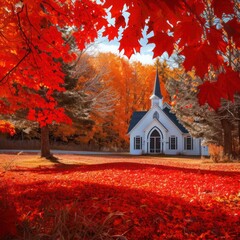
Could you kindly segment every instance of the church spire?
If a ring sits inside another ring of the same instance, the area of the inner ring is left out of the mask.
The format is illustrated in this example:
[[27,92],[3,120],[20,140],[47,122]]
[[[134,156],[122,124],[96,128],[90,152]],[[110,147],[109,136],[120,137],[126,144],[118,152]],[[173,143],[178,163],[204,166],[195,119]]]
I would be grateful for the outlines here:
[[163,96],[162,97],[160,86],[160,82],[158,72],[158,65],[157,68],[156,74],[154,87],[153,94],[154,95],[160,98],[161,100]]
[[163,97],[161,93],[160,84],[160,82],[158,72],[158,66],[157,69],[155,80],[153,92],[152,96],[150,97],[151,101],[151,103],[152,107],[156,106],[156,105],[160,107],[162,110],[163,106]]

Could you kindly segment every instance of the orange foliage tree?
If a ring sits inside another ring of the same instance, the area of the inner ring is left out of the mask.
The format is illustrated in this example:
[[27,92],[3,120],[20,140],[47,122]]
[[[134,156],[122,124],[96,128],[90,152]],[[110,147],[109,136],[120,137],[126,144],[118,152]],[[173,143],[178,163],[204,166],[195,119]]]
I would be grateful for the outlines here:
[[[137,110],[147,110],[150,106],[150,101],[149,99],[152,93],[156,71],[156,67],[152,65],[144,65],[139,62],[135,62],[131,63],[126,59],[110,53],[100,53],[92,59],[92,63],[95,67],[97,72],[101,69],[105,69],[105,72],[102,77],[102,81],[106,82],[108,86],[116,97],[116,103],[113,108],[113,111],[106,115],[103,119],[95,118],[96,127],[94,129],[95,133],[93,137],[95,140],[99,139],[99,144],[102,146],[111,147],[115,147],[115,149],[125,149],[128,145],[128,140],[127,131],[132,113]],[[161,88],[165,100],[168,101],[169,99],[167,92],[164,85],[164,81],[161,81]],[[164,79],[163,72],[159,74],[162,79]]]
[[[94,56],[83,54],[79,63],[75,70],[79,77],[77,85],[75,90],[82,90],[87,96],[88,101],[90,105],[88,118],[91,123],[87,126],[82,123],[78,125],[79,119],[73,121],[73,125],[68,127],[62,125],[59,127],[56,126],[53,135],[57,138],[66,141],[72,140],[76,143],[88,144],[91,149],[99,150],[104,148],[118,150],[127,148],[128,142],[127,130],[132,113],[137,110],[147,110],[150,106],[150,102],[149,98],[152,94],[154,81],[156,73],[156,66],[148,65],[143,65],[139,62],[129,62],[126,58],[120,57],[111,53],[100,53]],[[166,75],[165,70],[170,74],[171,70],[167,68],[160,68],[163,65],[159,64],[159,75],[161,79],[161,88],[165,101],[170,101],[164,85]],[[78,105],[84,104],[81,100]]]

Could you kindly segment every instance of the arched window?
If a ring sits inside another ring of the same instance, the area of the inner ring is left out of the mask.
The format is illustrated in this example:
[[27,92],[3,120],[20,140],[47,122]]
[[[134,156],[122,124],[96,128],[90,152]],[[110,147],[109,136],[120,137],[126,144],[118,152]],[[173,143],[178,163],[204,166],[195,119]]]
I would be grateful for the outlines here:
[[156,110],[153,115],[153,118],[157,119],[158,121],[159,119],[159,114]]
[[155,129],[155,131],[154,129],[150,136],[150,153],[160,153],[162,150],[160,133]]
[[160,136],[159,132],[155,129],[151,134],[151,137],[160,137]]

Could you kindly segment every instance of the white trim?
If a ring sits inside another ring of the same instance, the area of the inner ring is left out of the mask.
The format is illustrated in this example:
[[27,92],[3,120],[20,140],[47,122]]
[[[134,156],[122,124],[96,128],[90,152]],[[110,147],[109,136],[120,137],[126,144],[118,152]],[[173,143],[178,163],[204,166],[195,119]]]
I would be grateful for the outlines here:
[[[129,133],[128,131],[128,135],[130,135],[131,132],[141,123],[144,118],[146,118],[146,117],[151,110],[152,112],[152,109],[156,108],[160,110],[162,109],[158,106],[157,105],[153,106],[150,110],[149,109],[146,113],[141,119],[130,131]],[[145,110],[141,111],[144,112],[144,111]],[[166,115],[164,112],[163,113]]]
[[[145,113],[145,114],[137,124],[132,128],[130,132],[127,133],[129,136],[130,134],[143,120],[144,119],[148,116],[148,115],[153,109],[157,109],[161,111],[172,123],[179,132],[183,134],[189,134],[187,133],[183,133],[173,121],[169,118],[167,114],[164,113],[163,109],[161,109],[158,105],[154,105],[150,110]],[[161,123],[160,120],[159,122]],[[143,110],[142,112],[144,112]]]
[[167,133],[168,130],[160,121],[156,119],[152,119],[152,121],[142,130],[145,132],[146,132],[150,125],[154,122],[158,123],[160,126],[164,128]]
[[168,109],[171,109],[171,106],[166,102],[164,102],[163,106],[163,110],[166,106]]

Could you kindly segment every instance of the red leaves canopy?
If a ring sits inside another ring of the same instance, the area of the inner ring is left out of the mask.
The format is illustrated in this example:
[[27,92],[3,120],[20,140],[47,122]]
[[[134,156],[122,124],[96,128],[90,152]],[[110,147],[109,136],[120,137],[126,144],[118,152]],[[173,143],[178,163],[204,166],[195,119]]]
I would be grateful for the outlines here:
[[[14,109],[24,108],[29,109],[29,119],[35,120],[39,122],[41,126],[54,122],[65,122],[69,123],[69,119],[65,115],[63,109],[59,108],[57,102],[53,100],[52,94],[57,91],[63,91],[64,75],[62,71],[62,67],[58,59],[68,62],[73,60],[74,56],[71,52],[68,42],[72,36],[75,36],[75,44],[80,50],[84,49],[86,44],[93,42],[98,35],[98,31],[107,25],[107,20],[103,17],[105,13],[104,9],[90,0],[76,1],[73,4],[72,1],[43,0],[37,0],[33,1],[27,0],[22,1],[12,0],[8,0],[1,4],[0,9],[1,16],[0,23],[0,82],[1,86],[0,93],[1,98],[8,103],[4,105],[1,104],[1,113],[7,113],[10,111],[6,108]],[[64,34],[59,30],[68,27],[68,30]],[[42,94],[43,89],[45,93]]]
[[215,66],[218,66],[220,62],[220,59],[216,52],[215,48],[214,48],[206,43],[202,43],[204,44],[199,44],[195,46],[191,46],[184,48],[183,52],[182,52],[186,57],[186,58],[183,64],[186,70],[191,70],[193,66],[195,67],[197,75],[203,77],[206,72],[207,74],[209,64],[211,64]]
[[[126,29],[123,33],[120,49],[126,49],[126,55],[128,56],[134,52],[134,50],[139,49],[139,43],[135,40],[141,38],[141,32],[134,30],[142,28],[146,25],[148,26],[148,33],[153,32],[154,36],[149,39],[149,43],[155,43],[154,53],[154,57],[161,55],[166,50],[170,55],[174,48],[186,58],[183,65],[187,71],[195,67],[196,74],[203,78],[209,70],[210,64],[217,71],[221,65],[227,68],[228,62],[223,62],[223,58],[219,56],[228,54],[229,49],[233,48],[238,51],[240,35],[239,29],[239,23],[234,8],[234,2],[230,0],[214,0],[210,1],[184,0],[176,0],[172,1],[164,0],[159,1],[153,0],[146,1],[140,0],[124,2],[130,15]],[[208,103],[215,108],[220,106],[220,101],[221,97],[231,100],[234,93],[237,93],[239,88],[239,76],[232,78],[235,80],[230,80],[226,77],[219,79],[222,84],[211,84],[207,82],[200,89],[199,99],[200,103]],[[104,6],[108,7],[112,6],[113,14],[116,18],[122,15],[122,2],[106,0]],[[218,17],[222,27],[214,23],[214,16]],[[231,14],[230,20],[222,19],[227,14]],[[211,20],[208,18],[206,14],[209,14]],[[223,84],[226,88],[222,89]],[[131,31],[131,37],[128,36]],[[211,91],[216,87],[215,91]],[[234,76],[238,75],[233,73]]]
[[206,81],[200,86],[199,87],[200,91],[198,95],[200,105],[205,105],[203,104],[207,103],[215,109],[218,109],[220,106],[221,97],[222,98],[228,99],[232,101],[234,100],[234,96],[235,92],[240,93],[240,77],[238,72],[231,71],[233,70],[229,68],[228,67],[225,73],[223,73],[219,74],[217,82],[212,82]]
[[216,82],[210,83],[212,82],[206,81],[200,86],[199,87],[200,91],[198,95],[200,105],[204,105],[206,103],[210,102],[212,107],[215,109],[219,108],[220,106],[220,100],[222,96],[220,91],[219,93],[219,90]]
[[[62,58],[64,62],[73,60],[73,55],[70,50],[68,43],[71,37],[75,36],[75,44],[79,49],[83,49],[85,45],[95,40],[100,30],[106,30],[103,34],[111,39],[118,36],[119,28],[124,28],[120,42],[120,50],[124,49],[126,54],[129,58],[134,52],[138,52],[141,48],[139,41],[142,37],[142,29],[148,25],[148,33],[153,32],[154,36],[148,41],[155,44],[154,56],[161,55],[165,50],[170,53],[175,49],[185,56],[184,67],[189,71],[194,65],[198,76],[204,77],[211,63],[217,69],[220,64],[226,67],[224,62],[218,58],[218,54],[225,54],[234,47],[238,52],[239,38],[239,23],[234,12],[233,1],[229,0],[216,1],[176,0],[172,1],[166,0],[135,0],[119,1],[107,0],[98,4],[94,1],[88,0],[77,1],[41,0],[30,1],[6,0],[0,7],[0,66],[1,100],[8,101],[2,113],[8,113],[8,109],[30,108],[32,113],[39,107],[56,110],[55,118],[51,115],[47,121],[66,120],[61,114],[63,110],[59,110],[56,101],[54,107],[49,95],[43,96],[41,100],[35,94],[43,88],[51,92],[58,91],[65,91],[62,87],[64,76],[62,72],[61,65],[56,59]],[[234,75],[233,81],[225,77],[219,79],[220,83],[214,84],[221,96],[231,100],[233,95],[239,88],[239,76]],[[221,21],[222,29],[208,22],[202,13],[212,8],[216,16],[221,18],[224,14],[232,14],[232,18],[227,22]],[[205,94],[199,93],[200,102],[207,102],[215,108],[220,105],[215,102],[220,99],[215,93],[211,98],[201,98]],[[208,97],[213,93],[208,82],[199,91],[204,91]],[[106,9],[114,20],[116,25],[112,26],[108,23]],[[124,11],[130,13],[129,18],[125,20]],[[28,95],[32,100],[28,102],[22,97]],[[67,27],[68,29],[63,36],[60,30]],[[40,118],[36,120],[41,123]]]
[[201,40],[201,38],[203,34],[203,29],[199,23],[195,18],[192,18],[186,17],[186,19],[178,23],[174,29],[174,35],[175,41],[179,41],[177,40],[181,39],[179,44],[177,44],[181,47],[186,45],[186,43],[191,46],[194,46],[199,44]]

